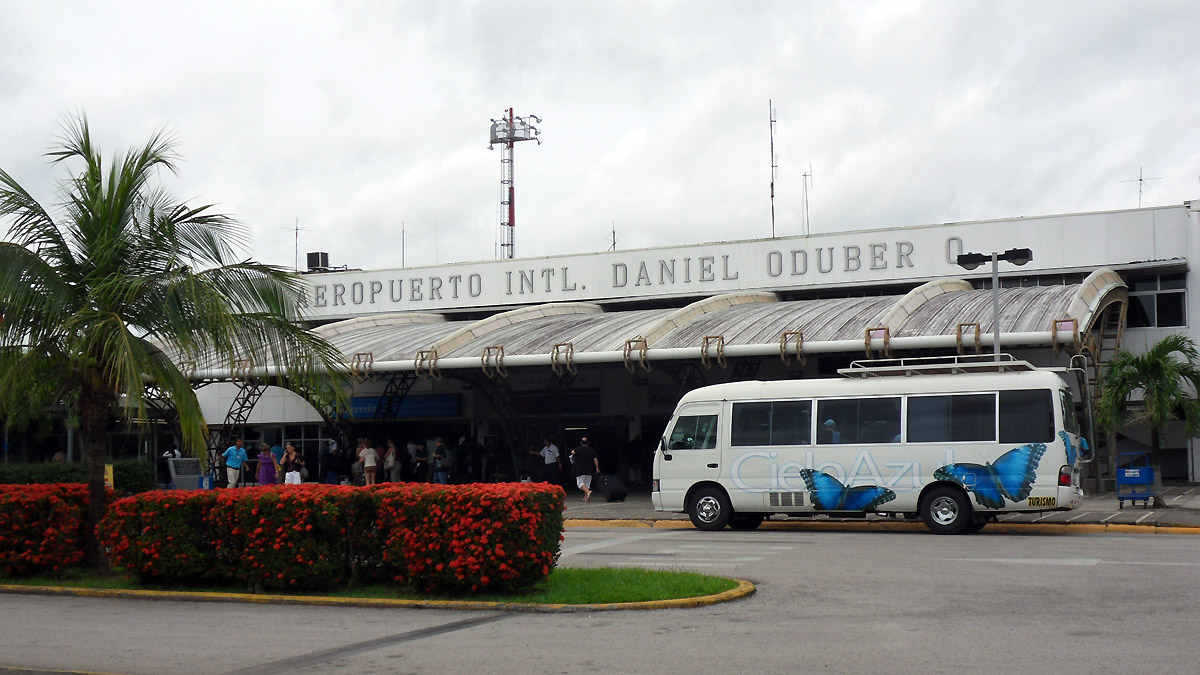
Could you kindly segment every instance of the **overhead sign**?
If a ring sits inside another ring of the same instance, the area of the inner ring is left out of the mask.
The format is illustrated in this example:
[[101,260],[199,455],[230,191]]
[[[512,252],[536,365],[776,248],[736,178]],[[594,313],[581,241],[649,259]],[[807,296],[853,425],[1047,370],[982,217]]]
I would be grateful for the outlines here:
[[962,253],[1001,251],[1016,247],[1032,249],[1035,261],[1020,270],[1024,274],[1053,269],[1089,269],[1141,260],[1157,260],[1182,257],[1186,248],[1187,207],[1180,206],[1031,218],[1021,218],[648,249],[372,271],[350,271],[307,275],[307,314],[320,320],[402,311],[442,311],[471,308],[499,308],[540,303],[705,295],[752,290],[785,290],[917,281],[968,273],[955,262]]

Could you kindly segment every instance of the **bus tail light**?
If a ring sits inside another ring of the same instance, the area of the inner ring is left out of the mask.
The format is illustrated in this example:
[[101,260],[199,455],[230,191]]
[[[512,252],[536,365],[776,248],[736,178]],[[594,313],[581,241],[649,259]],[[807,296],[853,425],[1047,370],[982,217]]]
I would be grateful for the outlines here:
[[652,482],[652,492],[659,492],[659,479],[653,479]]
[[1060,469],[1058,480],[1058,485],[1062,487],[1070,487],[1072,484],[1072,468],[1064,464]]

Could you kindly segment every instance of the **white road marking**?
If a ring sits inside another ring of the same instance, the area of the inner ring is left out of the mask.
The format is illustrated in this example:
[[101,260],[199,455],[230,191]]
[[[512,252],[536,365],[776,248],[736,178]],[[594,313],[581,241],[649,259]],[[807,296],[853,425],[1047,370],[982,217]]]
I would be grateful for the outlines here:
[[1118,513],[1114,513],[1100,520],[1102,521],[1099,522],[1105,523],[1109,521],[1111,519],[1119,515],[1119,511]]
[[611,539],[606,539],[587,544],[583,544],[563,549],[559,557],[564,557],[606,548],[617,545],[648,539],[671,536],[672,532],[668,530],[660,532],[652,532]]
[[1102,561],[1102,564],[1127,565],[1169,566],[1200,566],[1200,562],[1164,562],[1142,561]]
[[[685,558],[677,558],[672,562],[681,563],[694,561],[709,562],[730,561],[743,562],[752,562],[764,560],[762,557],[741,557],[709,558],[687,557]],[[651,558],[644,556],[634,554],[627,556],[632,560],[658,561],[660,558]]]
[[1017,564],[1051,565],[1056,566],[1094,566],[1100,564],[1103,560],[1094,558],[1069,558],[1047,559],[1007,558],[985,558],[981,559],[969,558],[946,558],[945,561],[975,562],[983,562]]
[[1109,565],[1136,565],[1200,567],[1200,562],[1161,562],[1139,561],[1119,561],[1090,558],[1069,558],[1047,559],[1017,558],[943,558],[944,561],[967,562],[982,562],[1016,564],[1035,564],[1058,566],[1094,566],[1102,564]]
[[738,564],[724,563],[690,563],[685,561],[669,562],[639,562],[635,563],[629,562],[620,562],[614,563],[615,566],[646,567],[667,567],[671,568],[690,567],[734,568],[738,567]]
[[1088,515],[1090,515],[1091,514],[1084,512],[1086,513],[1080,513],[1070,518],[1068,518],[1066,522],[1070,522]]
[[1154,514],[1154,511],[1150,511],[1136,520],[1135,523],[1140,523],[1144,520],[1150,516]]

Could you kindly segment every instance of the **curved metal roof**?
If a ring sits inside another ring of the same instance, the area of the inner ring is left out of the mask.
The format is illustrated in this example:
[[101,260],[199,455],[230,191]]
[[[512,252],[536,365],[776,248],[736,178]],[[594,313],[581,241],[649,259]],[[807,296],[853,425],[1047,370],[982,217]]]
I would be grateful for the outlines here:
[[[548,363],[556,344],[570,343],[576,361],[617,362],[630,358],[632,340],[643,359],[647,352],[658,352],[664,358],[701,358],[706,336],[721,336],[724,349],[778,350],[785,331],[802,331],[804,351],[860,351],[868,330],[887,325],[891,339],[942,340],[957,333],[959,325],[978,323],[982,334],[993,332],[992,291],[974,289],[963,280],[943,279],[923,285],[904,295],[780,301],[770,292],[744,292],[705,298],[683,308],[611,311],[590,303],[560,303],[520,308],[475,321],[447,321],[442,315],[409,313],[379,315],[328,324],[315,329],[348,357],[358,353],[371,353],[374,365],[389,364],[390,369],[415,369],[418,351],[433,353],[438,363],[453,367],[479,366],[488,348],[501,346],[504,362]],[[999,295],[1001,332],[1015,338],[1037,336],[1040,345],[1060,340],[1055,321],[1074,321],[1074,331],[1086,332],[1108,306],[1127,301],[1127,290],[1115,271],[1101,268],[1079,284],[1001,289]]]
[[768,304],[736,305],[706,314],[676,328],[653,346],[658,347],[686,347],[700,345],[706,335],[723,335],[726,344],[778,344],[783,331],[802,331],[806,342],[863,338],[865,329],[877,325],[882,314],[892,307],[900,296],[877,296],[869,297],[793,301]]
[[[946,293],[928,300],[896,326],[892,326],[892,337],[927,335],[954,335],[960,323],[979,323],[982,333],[991,333],[994,327],[992,290],[988,289]],[[1005,332],[1033,332],[1050,330],[1055,319],[1068,318],[1067,309],[1079,289],[1078,285],[1000,289],[999,296],[1001,329]]]

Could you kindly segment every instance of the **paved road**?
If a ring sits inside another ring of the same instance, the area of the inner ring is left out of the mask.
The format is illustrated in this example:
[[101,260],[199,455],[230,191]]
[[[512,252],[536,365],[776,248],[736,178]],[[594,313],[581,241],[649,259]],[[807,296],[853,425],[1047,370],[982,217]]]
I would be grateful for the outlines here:
[[703,609],[555,614],[278,607],[0,595],[0,666],[133,673],[422,673],[595,672],[684,673],[736,671],[956,673],[966,670],[1012,673],[1064,671],[1195,673],[1200,620],[1200,537],[1155,535],[987,535],[944,537],[924,534],[767,531],[745,533],[643,528],[572,528],[565,534],[563,566],[607,565],[691,569],[751,579],[760,590],[748,599]]
[[[1135,506],[1126,500],[1123,508],[1114,493],[1087,494],[1080,508],[1070,511],[1060,511],[1006,514],[999,517],[1000,522],[1037,522],[1051,524],[1095,524],[1200,527],[1200,485],[1174,485],[1162,488],[1162,508],[1145,508],[1141,501]],[[609,503],[596,499],[584,504],[580,499],[580,493],[573,488],[568,493],[565,514],[567,519],[592,520],[616,519],[649,521],[670,520],[688,520],[685,514],[658,512],[653,509],[648,486],[633,486],[625,502]],[[777,520],[789,522],[807,522],[802,519],[787,519],[776,515]],[[880,519],[872,514],[867,520]],[[823,515],[814,520],[828,520]]]

